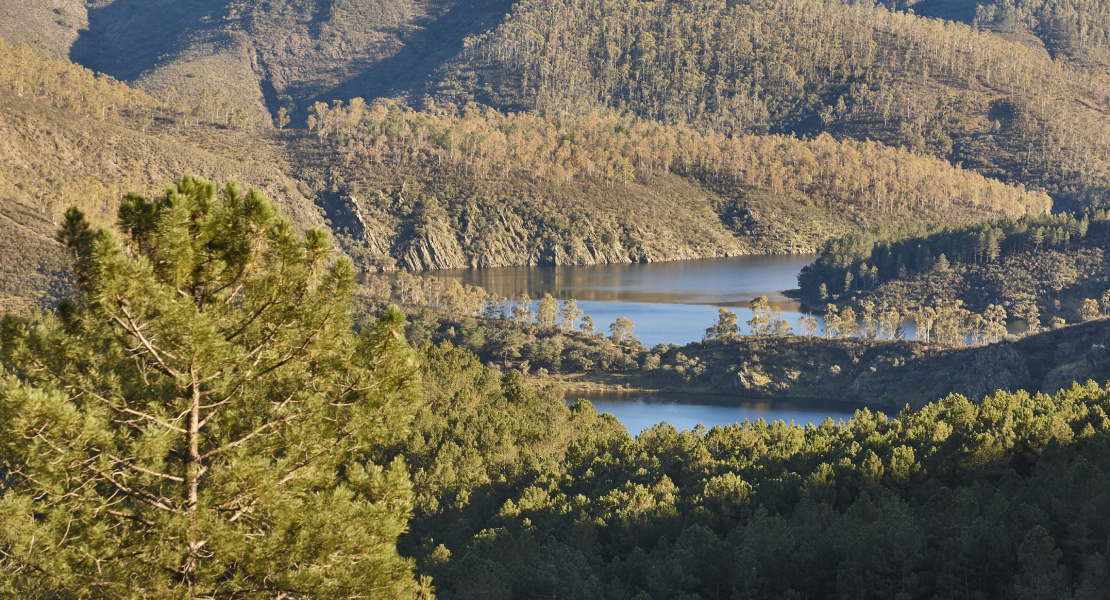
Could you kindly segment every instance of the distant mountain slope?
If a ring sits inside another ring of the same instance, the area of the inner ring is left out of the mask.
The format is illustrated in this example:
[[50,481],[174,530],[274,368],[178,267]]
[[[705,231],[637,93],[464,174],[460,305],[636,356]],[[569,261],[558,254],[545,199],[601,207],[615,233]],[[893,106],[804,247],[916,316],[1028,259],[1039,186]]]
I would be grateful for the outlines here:
[[65,292],[65,262],[53,237],[62,215],[69,206],[78,206],[98,223],[113,224],[120,197],[128,191],[154,194],[186,172],[224,181],[233,178],[258,187],[280,203],[285,213],[301,228],[323,224],[317,209],[300,193],[297,183],[280,170],[281,157],[268,141],[245,130],[224,127],[184,125],[186,118],[148,95],[64,61],[53,60],[26,47],[0,43],[0,311],[27,309],[35,301],[48,305]]
[[813,251],[830,236],[871,225],[968,220],[1047,211],[1052,203],[1047,195],[1014,187],[953,167],[943,161],[875,143],[838,142],[826,134],[805,142],[788,136],[728,136],[597,110],[582,117],[563,112],[516,114],[470,110],[460,114],[410,111],[384,100],[367,105],[358,99],[345,106],[316,105],[309,120],[317,139],[301,138],[294,150],[302,177],[318,189],[334,226],[376,262],[392,257],[408,268],[557,264],[666,260],[727,254]]
[[71,48],[80,34],[88,25],[86,2],[82,0],[12,0],[4,2],[0,10],[0,37],[10,43],[24,43],[45,51],[56,58],[67,58]]
[[202,151],[169,136],[148,136],[111,122],[100,122],[18,99],[0,99],[0,258],[0,312],[20,309],[39,298],[48,306],[64,292],[66,262],[53,238],[65,208],[75,205],[94,216],[94,221],[113,225],[120,196],[129,191],[154,195],[185,172],[226,181],[233,178],[260,188],[282,205],[283,212],[302,228],[323,223],[313,206],[297,192],[297,185],[272,165]]
[[1061,209],[1086,206],[1110,191],[1110,85],[1100,58],[1110,43],[1110,12],[1101,0],[1086,4],[1075,0],[1010,0],[976,9],[951,0],[890,0],[891,8],[922,11],[940,18],[926,18],[871,5],[837,0],[694,0],[687,2],[549,0],[432,0],[100,0],[68,9],[79,36],[58,23],[60,15],[34,1],[0,20],[0,35],[26,40],[29,30],[52,32],[43,46],[57,54],[67,48],[74,61],[145,89],[187,113],[215,96],[233,99],[258,126],[268,127],[281,108],[289,112],[292,127],[302,127],[314,102],[386,97],[423,109],[450,104],[460,110],[473,101],[502,110],[557,109],[579,114],[601,106],[659,121],[727,133],[832,134],[838,138],[873,139],[927,153],[1005,181],[1047,190]]
[[1052,61],[1047,54],[961,24],[923,18],[878,7],[821,0],[756,0],[734,3],[717,0],[669,2],[562,0],[523,0],[496,30],[468,41],[469,53],[459,59],[459,75],[448,74],[439,96],[450,99],[462,91],[488,103],[583,111],[599,104],[667,122],[685,122],[724,132],[832,133],[857,139],[870,138],[936,155],[997,178],[1044,187],[1071,207],[1089,202],[1110,186],[1110,118],[1107,111],[1107,75],[1075,70]]
[[202,88],[222,91],[260,115],[273,116],[283,107],[290,111],[296,124],[301,124],[311,103],[356,97],[405,96],[412,90],[423,90],[436,68],[462,51],[464,39],[496,25],[512,7],[508,0],[435,0],[427,2],[408,0],[96,0],[88,2],[28,0],[28,4],[5,9],[0,15],[0,36],[16,42],[41,43],[55,56],[70,56],[75,62],[127,82],[169,101],[179,97],[189,103]]
[[8,262],[4,292],[8,306],[24,306],[40,296],[56,297],[61,265],[51,240],[58,219],[67,206],[77,205],[110,224],[119,196],[128,189],[150,193],[186,172],[263,187],[301,227],[322,222],[332,227],[346,250],[364,267],[434,268],[523,264],[566,264],[667,260],[748,253],[813,251],[827,238],[871,225],[943,220],[961,221],[1047,210],[1052,201],[1044,194],[1011,187],[931,158],[873,143],[837,142],[827,135],[806,142],[783,136],[727,136],[603,111],[580,117],[570,113],[539,115],[431,108],[419,113],[388,102],[313,106],[310,131],[256,128],[220,96],[197,108],[168,104],[68,62],[51,60],[25,47],[0,44],[0,87],[13,92],[0,106],[0,170],[8,255],[30,257]]

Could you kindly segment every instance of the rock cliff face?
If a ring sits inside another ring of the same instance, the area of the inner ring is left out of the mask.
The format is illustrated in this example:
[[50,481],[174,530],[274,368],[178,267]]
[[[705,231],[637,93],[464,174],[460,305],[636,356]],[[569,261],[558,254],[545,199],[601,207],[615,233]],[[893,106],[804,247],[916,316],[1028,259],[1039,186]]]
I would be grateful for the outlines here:
[[530,189],[519,184],[492,189],[459,189],[443,182],[353,186],[334,192],[320,192],[318,201],[333,227],[361,247],[351,255],[392,257],[391,266],[413,270],[536,265],[583,265],[664,261],[742,255],[757,251],[786,252],[797,250],[793,245],[753,244],[752,235],[727,229],[711,206],[711,193],[676,177],[665,177],[646,185],[632,184],[599,190],[594,186]]
[[457,238],[439,219],[425,218],[401,239],[394,254],[402,265],[412,269],[449,269],[469,266]]

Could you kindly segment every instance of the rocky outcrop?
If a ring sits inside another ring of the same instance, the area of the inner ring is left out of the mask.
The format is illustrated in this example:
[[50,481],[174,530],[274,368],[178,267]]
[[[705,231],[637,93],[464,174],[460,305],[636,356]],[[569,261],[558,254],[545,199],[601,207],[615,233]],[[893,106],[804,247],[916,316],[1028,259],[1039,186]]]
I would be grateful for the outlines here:
[[680,260],[749,254],[755,246],[748,238],[725,229],[709,204],[706,192],[690,182],[672,176],[657,186],[633,184],[606,189],[601,197],[588,196],[599,193],[595,186],[532,189],[520,181],[492,189],[480,188],[468,181],[405,182],[374,185],[334,182],[327,185],[334,192],[321,192],[322,204],[335,229],[347,228],[364,247],[362,253],[393,257],[398,267],[419,270],[448,268],[553,265],[585,265]]
[[402,242],[399,251],[395,253],[401,264],[411,269],[447,269],[468,267],[469,265],[455,236],[441,228],[432,226],[422,228],[412,236]]

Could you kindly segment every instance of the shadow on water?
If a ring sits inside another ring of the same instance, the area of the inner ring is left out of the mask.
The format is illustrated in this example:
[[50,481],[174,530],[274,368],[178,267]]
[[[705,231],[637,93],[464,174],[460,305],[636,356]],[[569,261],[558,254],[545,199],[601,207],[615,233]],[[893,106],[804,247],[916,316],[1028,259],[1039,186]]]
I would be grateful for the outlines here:
[[461,283],[480,286],[493,293],[510,298],[516,298],[525,291],[535,299],[547,292],[560,299],[575,299],[580,301],[673,304],[744,307],[755,297],[765,295],[782,310],[797,310],[799,304],[786,297],[782,292],[797,287],[797,276],[801,268],[813,262],[817,255],[762,255],[649,263],[573,266],[503,267],[496,268],[443,270],[428,274],[445,279],[457,279]]
[[778,421],[801,426],[808,424],[818,425],[828,417],[836,422],[849,420],[855,411],[865,409],[865,405],[827,400],[784,400],[748,399],[721,395],[677,392],[605,391],[566,392],[568,406],[581,398],[590,401],[600,413],[609,413],[616,417],[633,436],[661,422],[667,422],[680,430],[693,428],[700,424],[708,428],[764,419],[768,423]]

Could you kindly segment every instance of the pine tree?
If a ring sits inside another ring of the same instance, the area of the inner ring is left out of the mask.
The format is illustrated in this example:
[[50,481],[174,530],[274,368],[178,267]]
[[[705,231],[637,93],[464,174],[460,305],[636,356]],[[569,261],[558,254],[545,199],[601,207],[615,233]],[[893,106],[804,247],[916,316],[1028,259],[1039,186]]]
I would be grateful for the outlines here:
[[60,238],[73,257],[77,297],[60,305],[57,316],[34,321],[5,317],[2,326],[2,359],[7,371],[0,380],[0,460],[4,491],[0,504],[0,596],[45,598],[234,597],[394,598],[415,593],[411,561],[398,555],[395,544],[410,515],[412,490],[403,460],[388,460],[381,449],[403,436],[417,400],[419,380],[413,353],[402,337],[403,315],[395,308],[362,334],[352,333],[348,301],[355,284],[351,261],[333,256],[324,232],[311,229],[302,237],[278,213],[277,206],[255,190],[245,194],[233,183],[219,197],[215,183],[187,176],[155,201],[129,194],[118,213],[123,239],[107,229],[93,231],[79,211],[69,210]]

